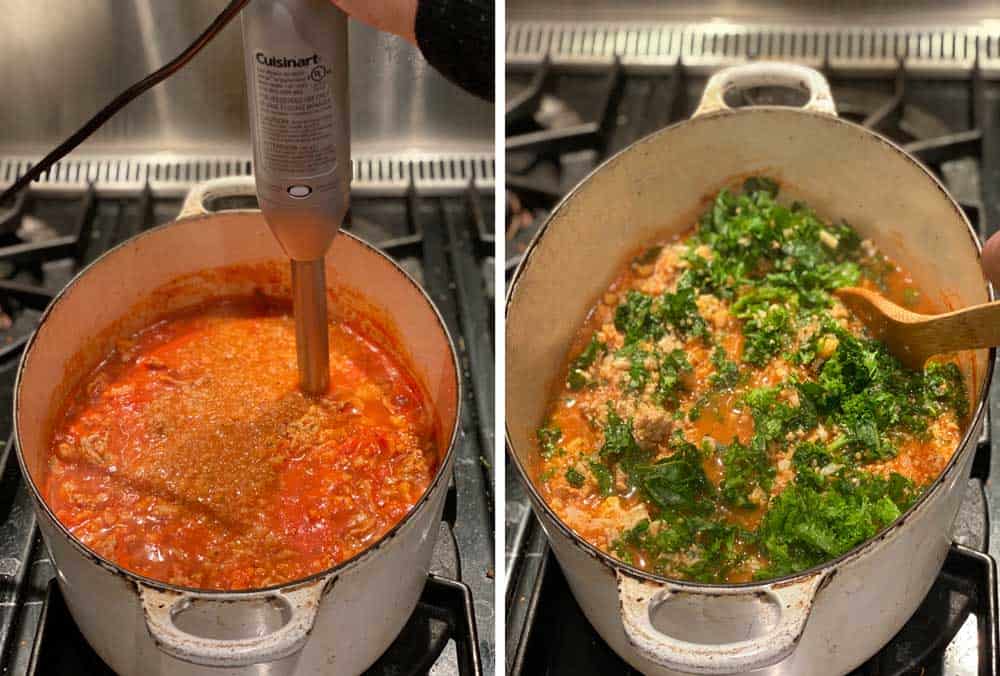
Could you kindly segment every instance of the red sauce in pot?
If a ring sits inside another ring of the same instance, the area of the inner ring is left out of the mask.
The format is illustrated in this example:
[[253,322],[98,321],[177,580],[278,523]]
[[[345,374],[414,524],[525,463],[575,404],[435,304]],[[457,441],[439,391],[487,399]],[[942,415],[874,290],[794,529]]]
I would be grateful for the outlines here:
[[400,521],[426,490],[438,467],[436,428],[430,407],[408,364],[397,351],[366,336],[364,317],[330,324],[331,384],[328,394],[314,399],[298,390],[294,322],[285,304],[259,298],[232,298],[213,302],[166,318],[125,341],[76,387],[55,426],[43,495],[61,522],[90,549],[129,570],[168,583],[205,589],[234,590],[275,585],[317,573],[360,553]]

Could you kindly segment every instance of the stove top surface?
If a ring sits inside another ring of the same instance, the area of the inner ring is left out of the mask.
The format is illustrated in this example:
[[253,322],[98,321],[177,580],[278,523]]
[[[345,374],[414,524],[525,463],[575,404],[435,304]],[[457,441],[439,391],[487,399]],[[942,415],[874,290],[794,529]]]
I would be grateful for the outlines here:
[[[492,457],[493,417],[481,413],[492,406],[493,371],[492,314],[492,195],[470,181],[464,189],[423,193],[412,180],[408,189],[389,196],[366,193],[355,197],[345,229],[385,250],[424,287],[434,300],[457,343],[464,368],[466,397],[454,479],[449,491],[430,576],[416,611],[396,641],[371,669],[370,674],[415,675],[429,673],[442,676],[493,673],[493,599],[492,474],[480,459]],[[13,385],[20,352],[48,301],[83,267],[117,243],[176,216],[182,200],[156,192],[147,185],[139,194],[111,196],[91,186],[82,190],[28,192],[13,203],[0,205],[0,412],[0,434],[10,440]],[[0,456],[0,573],[5,577],[0,592],[0,673],[96,675],[110,673],[77,630],[54,580],[55,571],[37,531],[33,507],[12,450],[11,439]],[[254,198],[236,198],[207,205],[211,211],[257,206]]]
[[[689,68],[682,58],[664,59],[648,42],[644,52],[634,42],[644,30],[657,35],[658,26],[622,27],[597,25],[586,28],[612,45],[602,59],[575,59],[589,49],[600,51],[576,26],[569,24],[550,31],[549,51],[524,40],[508,48],[506,133],[507,173],[506,265],[509,277],[543,221],[562,196],[606,158],[654,130],[691,117],[711,68]],[[936,78],[900,59],[883,69],[835,69],[827,59],[822,65],[841,115],[891,138],[934,170],[966,212],[984,242],[1000,221],[1000,85],[977,68]],[[859,669],[858,674],[996,675],[997,671],[997,590],[995,558],[1000,552],[996,505],[1000,505],[1000,425],[1000,394],[995,383],[966,495],[954,532],[955,545],[941,574],[920,610],[886,648]],[[506,529],[507,670],[509,674],[634,673],[598,637],[577,606],[537,524],[515,468],[508,459]],[[787,91],[757,89],[748,93],[742,103],[797,104]],[[610,56],[632,50],[649,58]],[[526,35],[533,29],[526,24],[512,30]],[[556,40],[571,33],[578,41]]]

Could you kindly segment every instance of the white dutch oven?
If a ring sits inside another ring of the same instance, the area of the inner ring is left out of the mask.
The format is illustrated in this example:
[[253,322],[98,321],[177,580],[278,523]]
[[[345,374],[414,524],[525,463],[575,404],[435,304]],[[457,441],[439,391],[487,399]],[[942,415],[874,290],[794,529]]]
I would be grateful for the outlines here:
[[[18,458],[35,500],[41,531],[57,570],[57,579],[71,613],[86,638],[105,662],[118,673],[146,676],[171,674],[358,674],[374,662],[398,634],[415,607],[425,582],[451,473],[461,397],[456,355],[445,325],[425,292],[384,254],[345,232],[336,239],[327,258],[328,285],[342,294],[354,290],[391,319],[403,348],[408,352],[437,412],[441,435],[440,468],[423,497],[397,526],[369,549],[341,565],[308,578],[272,588],[228,593],[200,591],[164,584],[128,572],[88,550],[57,521],[38,491],[45,470],[52,415],[74,378],[91,367],[110,346],[109,325],[117,325],[116,336],[142,328],[150,318],[134,309],[157,289],[178,277],[223,266],[252,265],[283,272],[287,267],[280,249],[258,211],[206,213],[202,205],[207,196],[253,195],[253,185],[243,180],[222,180],[193,191],[178,220],[127,241],[98,259],[67,286],[45,313],[23,356],[16,387],[15,417]],[[169,301],[172,307],[188,305],[211,296],[251,292],[253,283],[237,276],[207,285],[197,285]],[[287,290],[287,278],[275,288]]]
[[[721,71],[710,79],[696,115],[637,142],[596,169],[553,212],[517,270],[507,298],[506,399],[508,449],[529,491],[536,512],[581,609],[606,642],[629,663],[646,674],[699,673],[842,674],[861,664],[889,640],[915,611],[936,577],[950,545],[950,530],[963,496],[992,369],[992,350],[971,354],[969,372],[975,408],[971,424],[949,465],[918,503],[878,536],[839,558],[805,572],[765,583],[710,585],[673,581],[632,568],[595,549],[558,519],[533,486],[534,431],[541,423],[553,385],[562,377],[567,347],[594,300],[601,295],[628,254],[653,239],[687,230],[715,192],[748,174],[762,173],[779,179],[783,194],[806,200],[821,216],[845,219],[913,273],[918,285],[946,307],[988,302],[991,293],[980,269],[978,242],[963,212],[928,171],[887,139],[837,117],[827,82],[814,70],[785,64],[759,63]],[[723,99],[730,89],[764,86],[798,87],[810,95],[802,109],[769,106],[729,109]]]

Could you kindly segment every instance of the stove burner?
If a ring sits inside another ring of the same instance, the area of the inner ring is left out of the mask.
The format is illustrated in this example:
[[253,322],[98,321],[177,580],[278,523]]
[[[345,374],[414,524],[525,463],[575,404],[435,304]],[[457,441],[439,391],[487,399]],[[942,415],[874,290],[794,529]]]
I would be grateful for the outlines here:
[[[525,84],[522,76],[513,80],[522,83],[506,110],[508,193],[507,270],[512,273],[531,238],[556,202],[611,153],[671,122],[689,117],[705,82],[689,75],[680,61],[667,73],[626,76],[618,58],[599,77],[568,71],[557,71],[546,58]],[[928,109],[934,101],[917,100],[904,62],[900,61],[889,90],[846,83],[826,69],[840,116],[888,136],[942,177],[951,193],[966,208],[977,209],[980,195],[978,166],[982,156],[981,105],[973,105],[970,119],[961,121],[973,128],[961,131]],[[740,92],[745,103],[788,104],[788,90],[761,88]],[[982,100],[984,83],[977,69],[969,83],[971,102]],[[591,118],[585,111],[596,110]]]
[[16,229],[16,225],[23,215],[27,193],[18,193],[12,200],[6,200],[0,203],[0,234],[6,235],[11,233]]

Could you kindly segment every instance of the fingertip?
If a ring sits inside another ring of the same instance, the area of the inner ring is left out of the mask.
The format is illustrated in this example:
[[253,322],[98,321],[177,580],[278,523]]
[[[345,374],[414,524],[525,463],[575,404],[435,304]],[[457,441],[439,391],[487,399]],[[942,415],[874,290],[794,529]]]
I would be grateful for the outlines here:
[[1000,233],[996,233],[988,239],[983,248],[982,259],[982,264],[984,272],[987,278],[996,288],[1000,289]]

